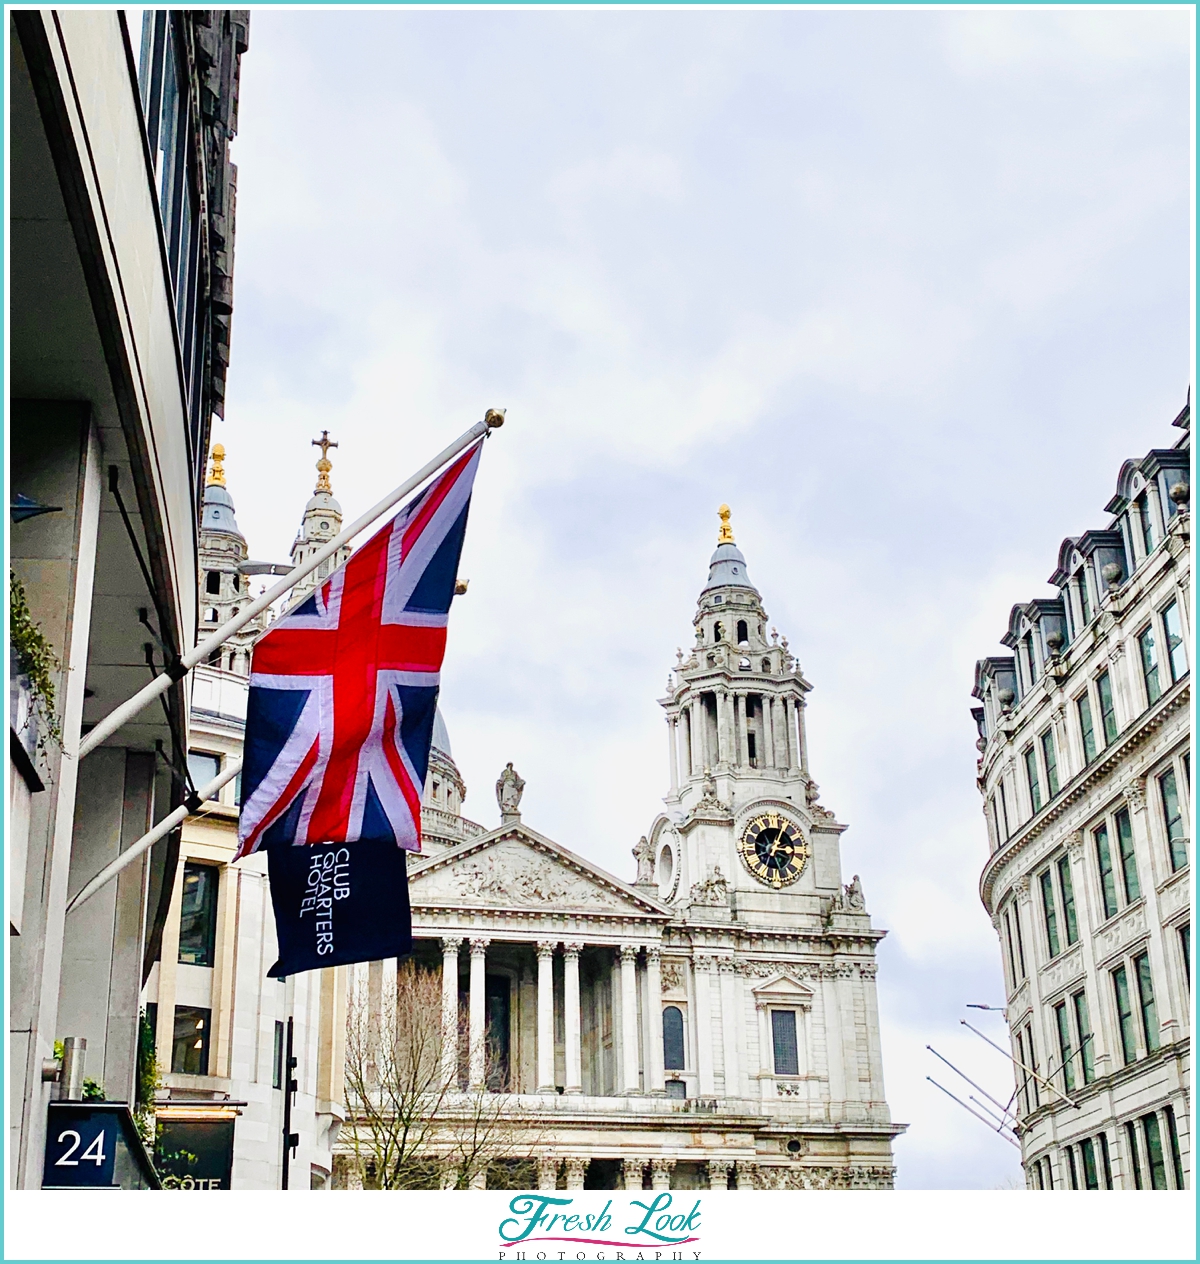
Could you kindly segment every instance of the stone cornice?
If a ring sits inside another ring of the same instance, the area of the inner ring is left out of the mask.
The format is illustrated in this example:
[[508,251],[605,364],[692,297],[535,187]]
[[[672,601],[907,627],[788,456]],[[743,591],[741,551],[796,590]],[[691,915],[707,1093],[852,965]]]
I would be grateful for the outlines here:
[[1136,748],[1143,744],[1174,713],[1190,701],[1190,675],[1174,685],[1153,708],[1149,708],[1098,758],[1078,773],[1057,796],[1015,833],[990,857],[981,874],[979,891],[981,899],[989,914],[993,913],[992,894],[999,872],[1025,852],[1047,827],[1057,821],[1091,789],[1128,760]]

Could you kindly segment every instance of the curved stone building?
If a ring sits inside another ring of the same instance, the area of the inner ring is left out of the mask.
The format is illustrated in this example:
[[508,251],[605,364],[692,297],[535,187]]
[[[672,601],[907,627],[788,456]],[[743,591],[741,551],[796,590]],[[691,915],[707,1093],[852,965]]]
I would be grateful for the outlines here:
[[1174,443],[1123,464],[1104,527],[1063,541],[1050,582],[1059,594],[1014,605],[1002,642],[1011,654],[980,660],[976,669],[979,777],[991,853],[981,878],[981,896],[1001,940],[1023,1162],[1030,1189],[1162,1189],[1190,1187],[1190,645],[1190,406],[1172,424],[1181,431]]

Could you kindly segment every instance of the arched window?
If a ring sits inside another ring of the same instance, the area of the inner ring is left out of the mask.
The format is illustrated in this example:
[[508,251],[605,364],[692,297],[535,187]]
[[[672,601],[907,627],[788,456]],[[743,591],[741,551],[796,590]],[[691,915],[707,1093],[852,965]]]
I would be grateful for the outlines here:
[[220,587],[221,575],[219,571],[208,571],[206,575],[206,593],[213,595],[219,595],[220,591]]
[[684,1029],[683,1014],[679,1007],[672,1005],[663,1009],[664,1069],[669,1070],[683,1070],[685,1065],[684,1054]]
[[714,642],[720,642],[723,638],[723,624],[719,621],[714,624]]
[[746,620],[739,620],[737,623],[737,640],[739,645],[748,640],[748,626]]
[[769,659],[763,658],[761,669],[763,673],[769,674],[771,670],[771,664]]

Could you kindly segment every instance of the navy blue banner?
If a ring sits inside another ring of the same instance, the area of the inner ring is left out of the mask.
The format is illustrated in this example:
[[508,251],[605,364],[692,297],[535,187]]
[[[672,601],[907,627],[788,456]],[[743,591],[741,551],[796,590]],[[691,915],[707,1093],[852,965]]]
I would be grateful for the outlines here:
[[343,844],[293,845],[278,843],[267,848],[269,875],[280,957],[267,974],[278,979],[309,970],[408,955],[413,949],[405,851],[390,840]]

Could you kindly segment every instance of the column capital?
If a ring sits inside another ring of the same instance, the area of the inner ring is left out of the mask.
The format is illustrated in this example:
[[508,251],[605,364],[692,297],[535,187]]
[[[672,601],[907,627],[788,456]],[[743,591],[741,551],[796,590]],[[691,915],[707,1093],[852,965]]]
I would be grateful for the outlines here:
[[472,937],[470,941],[470,950],[472,956],[484,956],[491,942],[489,938],[483,937]]
[[622,963],[629,961],[635,962],[639,951],[639,945],[624,944],[619,946],[619,952]]
[[554,940],[539,940],[537,943],[537,955],[539,959],[548,958],[552,958],[558,946],[558,941]]
[[463,942],[463,937],[444,937],[440,940],[442,949],[444,955],[457,955]]
[[661,962],[661,948],[657,945],[651,945],[646,947],[646,953],[647,965],[659,966]]
[[581,951],[585,946],[584,942],[578,941],[572,942],[564,942],[563,946],[564,954],[564,958],[570,960],[577,960]]
[[708,972],[712,970],[716,959],[712,955],[700,953],[693,956],[693,965],[695,970],[703,972]]

